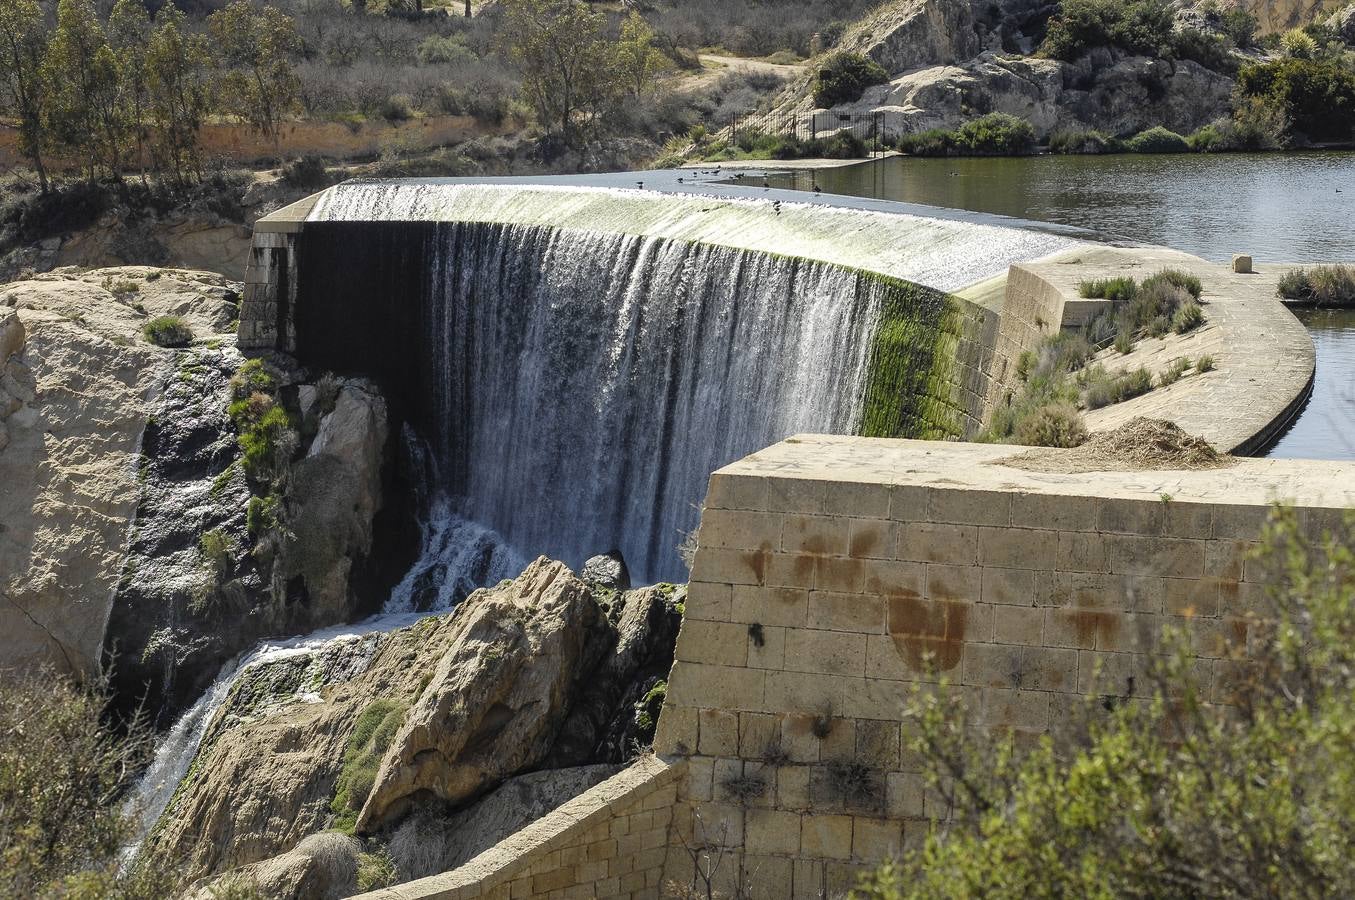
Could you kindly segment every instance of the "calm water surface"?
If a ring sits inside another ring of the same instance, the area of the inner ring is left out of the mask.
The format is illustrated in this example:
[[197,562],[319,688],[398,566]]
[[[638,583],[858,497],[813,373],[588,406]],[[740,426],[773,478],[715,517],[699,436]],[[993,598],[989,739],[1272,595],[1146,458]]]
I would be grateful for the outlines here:
[[[771,186],[810,189],[816,184],[825,192],[882,198],[1019,217],[1092,229],[1108,237],[1164,245],[1218,261],[1228,261],[1233,253],[1250,253],[1259,263],[1355,262],[1355,152],[1314,152],[1289,154],[1049,156],[1009,159],[890,159],[846,168],[771,176]],[[1299,315],[1311,332],[1317,351],[1317,375],[1313,396],[1289,430],[1274,444],[1269,456],[1355,460],[1355,311],[1305,311]]]

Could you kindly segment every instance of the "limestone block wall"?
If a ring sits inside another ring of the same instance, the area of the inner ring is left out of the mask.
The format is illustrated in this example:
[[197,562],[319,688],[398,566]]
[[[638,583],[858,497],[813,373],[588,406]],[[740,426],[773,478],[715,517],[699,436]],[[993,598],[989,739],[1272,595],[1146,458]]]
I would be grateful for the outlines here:
[[909,690],[944,676],[984,723],[1034,738],[1069,713],[1088,694],[1131,695],[1153,637],[1171,623],[1188,631],[1198,661],[1198,678],[1219,699],[1238,663],[1225,657],[1230,647],[1244,646],[1264,597],[1264,573],[1248,558],[1276,497],[1298,501],[1309,528],[1331,526],[1355,497],[1355,465],[1248,460],[1222,471],[1060,474],[1030,472],[996,463],[1019,448],[800,435],[715,473],[710,484],[682,629],[656,744],[657,752],[686,760],[666,878],[681,881],[690,867],[681,842],[704,843],[717,833],[738,863],[724,866],[726,879],[742,877],[757,897],[837,896],[851,887],[857,871],[920,841],[946,809],[925,787],[922,769],[906,750]]
[[294,233],[256,229],[254,234],[247,264],[238,335],[238,347],[247,351],[295,350],[296,338],[292,312],[297,291],[295,275],[297,264]]
[[568,900],[596,898],[657,898],[660,894],[677,779],[683,768],[681,763],[671,764],[647,756],[453,871],[362,895],[365,900],[459,900],[472,897],[493,900],[528,897]]

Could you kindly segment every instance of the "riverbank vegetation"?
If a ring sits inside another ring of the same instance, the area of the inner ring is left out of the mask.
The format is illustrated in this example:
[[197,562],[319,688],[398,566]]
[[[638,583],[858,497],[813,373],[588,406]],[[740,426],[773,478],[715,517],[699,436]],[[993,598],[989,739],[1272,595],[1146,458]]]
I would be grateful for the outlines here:
[[1355,266],[1336,264],[1289,270],[1281,278],[1277,287],[1277,295],[1284,299],[1301,302],[1320,307],[1355,307]]
[[1019,743],[1010,732],[984,728],[962,692],[945,689],[914,692],[906,748],[924,767],[927,784],[950,809],[948,827],[932,830],[923,845],[865,878],[856,895],[869,900],[1056,897],[1266,897],[1345,896],[1355,889],[1355,759],[1346,749],[1355,721],[1348,698],[1355,689],[1355,520],[1348,518],[1319,536],[1307,536],[1293,509],[1276,508],[1245,565],[1266,573],[1267,590],[1220,634],[1205,638],[1215,649],[1214,678],[1201,678],[1198,644],[1211,620],[1194,620],[1194,605],[1172,624],[1143,632],[1137,639],[1134,674],[1099,666],[1088,677],[1086,701],[1066,712],[1049,732]]

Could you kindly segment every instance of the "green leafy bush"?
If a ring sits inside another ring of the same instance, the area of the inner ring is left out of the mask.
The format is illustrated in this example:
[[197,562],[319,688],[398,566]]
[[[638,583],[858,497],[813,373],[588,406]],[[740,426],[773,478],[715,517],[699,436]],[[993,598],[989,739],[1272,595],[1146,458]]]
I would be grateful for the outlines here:
[[814,81],[813,92],[814,103],[819,107],[826,108],[859,100],[866,88],[889,81],[888,75],[878,63],[862,55],[845,51],[831,54],[821,65]]
[[220,577],[229,571],[237,545],[234,539],[224,530],[217,528],[203,533],[199,539],[199,549],[208,568],[215,576]]
[[1069,448],[1078,446],[1086,441],[1088,434],[1081,414],[1072,404],[1065,402],[1055,402],[1038,408],[1017,422],[1013,434],[1016,443],[1029,446],[1036,446]]
[[1247,49],[1252,45],[1258,28],[1258,22],[1256,17],[1241,6],[1229,6],[1218,12],[1218,26],[1222,33],[1230,39],[1237,48]]
[[1280,278],[1277,285],[1277,295],[1285,299],[1300,301],[1310,301],[1313,296],[1312,282],[1307,270],[1301,268],[1287,271]]
[[408,708],[407,704],[387,699],[379,699],[368,704],[359,716],[348,739],[341,770],[336,783],[336,792],[331,804],[335,828],[352,835],[358,815],[373,786],[381,760],[402,725]]
[[1072,62],[1094,48],[1115,46],[1131,53],[1159,57],[1170,57],[1174,47],[1174,16],[1170,5],[1162,0],[1063,0],[1057,15],[1049,20],[1045,38],[1038,51],[1040,55]]
[[265,480],[278,472],[296,449],[296,433],[289,415],[281,406],[271,405],[260,417],[239,434],[238,441],[243,453],[243,465],[246,473],[257,480]]
[[1355,72],[1339,61],[1288,58],[1244,66],[1238,76],[1238,94],[1244,98],[1259,98],[1279,112],[1288,120],[1291,129],[1315,141],[1349,141],[1355,128]]
[[143,335],[146,340],[161,347],[176,348],[186,347],[192,342],[194,335],[191,327],[187,321],[181,317],[170,315],[153,318],[143,326]]
[[1189,152],[1190,148],[1184,137],[1161,126],[1155,126],[1136,135],[1128,140],[1126,146],[1129,151],[1135,153],[1180,153]]
[[282,181],[289,186],[300,188],[316,188],[329,185],[329,179],[324,158],[315,154],[308,154],[288,162],[281,168],[279,173]]
[[1003,113],[991,113],[965,123],[957,129],[957,145],[970,155],[985,156],[1005,156],[1028,155],[1035,151],[1035,135],[1033,127],[1027,120]]
[[1191,60],[1213,71],[1230,74],[1236,72],[1239,66],[1233,54],[1233,44],[1225,37],[1191,27],[1182,27],[1173,34],[1173,55],[1178,59]]
[[898,144],[901,151],[916,156],[1016,156],[1033,154],[1036,148],[1034,127],[1026,120],[1003,113],[991,113],[967,122],[954,131],[935,129],[899,138]]

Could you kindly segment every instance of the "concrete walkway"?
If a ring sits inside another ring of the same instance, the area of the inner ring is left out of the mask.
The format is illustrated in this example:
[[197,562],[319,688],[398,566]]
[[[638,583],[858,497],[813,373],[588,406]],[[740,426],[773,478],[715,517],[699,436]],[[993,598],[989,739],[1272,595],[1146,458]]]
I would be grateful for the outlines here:
[[1230,268],[1163,247],[1111,248],[1092,248],[1062,261],[1026,264],[1071,298],[1078,297],[1078,284],[1085,279],[1128,275],[1140,280],[1167,267],[1197,274],[1203,285],[1204,326],[1186,335],[1141,340],[1130,355],[1122,355],[1110,347],[1095,358],[1112,373],[1146,367],[1156,375],[1167,368],[1174,359],[1186,356],[1193,362],[1206,353],[1214,358],[1216,369],[1203,374],[1192,370],[1175,383],[1133,399],[1086,413],[1086,422],[1091,431],[1108,431],[1138,416],[1169,419],[1188,432],[1204,437],[1220,449],[1244,456],[1260,450],[1289,423],[1309,393],[1315,369],[1315,350],[1306,329],[1275,296],[1275,283],[1284,267],[1264,266],[1255,274],[1235,274]]

